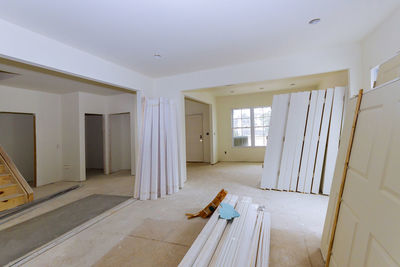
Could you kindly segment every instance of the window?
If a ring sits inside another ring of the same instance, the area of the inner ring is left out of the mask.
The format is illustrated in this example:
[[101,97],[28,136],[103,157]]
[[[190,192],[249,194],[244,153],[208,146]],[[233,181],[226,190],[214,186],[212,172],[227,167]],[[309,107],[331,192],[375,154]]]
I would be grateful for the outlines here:
[[252,146],[251,129],[251,109],[249,108],[245,108],[243,109],[234,109],[233,112],[233,128],[233,146],[237,147],[244,146]]
[[232,125],[233,147],[244,147],[267,146],[267,138],[268,134],[271,115],[271,107],[255,107],[257,108],[252,108],[232,109]]
[[254,110],[254,117],[253,115],[254,121],[254,134],[255,146],[266,146],[267,144],[267,138],[268,134],[271,115],[271,108],[269,107],[260,107],[252,109]]

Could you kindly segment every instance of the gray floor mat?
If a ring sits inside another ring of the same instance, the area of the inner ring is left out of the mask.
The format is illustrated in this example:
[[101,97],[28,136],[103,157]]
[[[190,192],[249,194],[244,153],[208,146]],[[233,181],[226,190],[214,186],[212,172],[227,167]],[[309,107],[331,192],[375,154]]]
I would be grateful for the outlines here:
[[19,258],[31,251],[36,249],[60,236],[91,219],[129,199],[130,197],[124,196],[104,195],[94,194],[61,207],[6,229],[0,231],[0,264],[1,266]]

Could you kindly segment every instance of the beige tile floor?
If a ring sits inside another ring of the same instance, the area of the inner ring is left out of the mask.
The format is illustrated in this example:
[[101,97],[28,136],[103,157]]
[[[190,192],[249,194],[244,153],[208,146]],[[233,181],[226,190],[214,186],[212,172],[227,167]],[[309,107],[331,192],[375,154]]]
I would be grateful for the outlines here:
[[[261,164],[241,163],[220,163],[213,166],[201,164],[192,164],[188,166],[188,180],[182,190],[175,194],[162,199],[150,201],[137,201],[121,209],[105,219],[31,260],[25,266],[176,266],[179,262],[207,221],[200,218],[187,221],[183,213],[197,211],[207,204],[222,187],[234,194],[251,196],[255,202],[265,205],[272,215],[270,266],[323,266],[319,245],[328,200],[327,196],[261,190],[257,188],[261,174]],[[86,185],[53,201],[34,211],[36,212],[54,208],[74,198],[96,192],[112,192],[117,195],[118,187],[122,194],[132,192],[127,189],[132,183],[132,177],[119,174],[114,177],[100,176],[89,179]],[[114,182],[122,185],[113,187]]]

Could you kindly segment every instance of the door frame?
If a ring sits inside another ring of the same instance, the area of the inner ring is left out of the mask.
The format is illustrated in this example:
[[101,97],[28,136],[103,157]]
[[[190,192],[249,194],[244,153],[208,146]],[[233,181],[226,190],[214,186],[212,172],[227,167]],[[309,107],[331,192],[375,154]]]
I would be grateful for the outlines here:
[[84,165],[85,173],[85,180],[87,179],[86,174],[86,169],[87,171],[86,164],[86,115],[99,116],[101,116],[102,120],[102,124],[103,142],[103,173],[106,174],[106,166],[107,162],[106,155],[106,140],[105,121],[105,116],[107,115],[100,113],[84,113],[84,141],[85,139],[84,146],[84,155],[85,161]]
[[34,145],[33,143],[34,149],[33,153],[34,155],[34,169],[33,186],[31,187],[37,187],[37,145],[36,126],[36,115],[35,113],[19,112],[1,111],[0,110],[0,114],[11,114],[28,115],[32,115],[33,119],[33,139]]
[[[217,137],[214,135],[213,120],[213,115],[212,104],[202,101],[190,96],[183,94],[183,100],[184,110],[183,108],[184,116],[184,122],[185,144],[185,149],[184,153],[186,156],[186,116],[185,112],[186,106],[185,100],[189,100],[195,102],[206,105],[208,106],[209,118],[209,123],[208,127],[209,129],[208,134],[209,132],[209,157],[210,161],[206,163],[208,163],[212,165],[217,163],[214,157],[213,149],[214,139]],[[204,122],[203,124],[203,135],[204,133]],[[204,142],[203,144],[203,152],[204,150]],[[203,156],[203,163],[204,161],[204,154]],[[204,120],[204,115],[203,117],[203,122]],[[195,114],[190,114],[193,115],[197,115]],[[190,162],[188,161],[186,160],[186,162]]]

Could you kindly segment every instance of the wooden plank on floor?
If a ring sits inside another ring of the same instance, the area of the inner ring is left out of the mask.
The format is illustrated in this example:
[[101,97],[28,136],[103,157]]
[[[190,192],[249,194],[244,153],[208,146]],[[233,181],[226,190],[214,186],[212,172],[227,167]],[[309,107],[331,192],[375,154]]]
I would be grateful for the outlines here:
[[268,139],[264,161],[264,165],[261,182],[261,188],[266,189],[277,189],[278,174],[280,166],[283,146],[283,139],[285,134],[287,117],[289,102],[290,94],[283,94],[281,95],[275,95],[273,98],[272,111]]
[[287,127],[285,134],[285,139],[283,148],[282,157],[278,182],[278,190],[284,190],[295,189],[297,185],[297,180],[299,169],[300,160],[304,136],[304,132],[309,102],[310,92],[300,92],[291,94],[288,114]]
[[[193,267],[212,266],[212,258],[216,249],[217,249],[220,240],[223,234],[228,221],[224,219],[220,218],[214,228],[208,239],[204,245],[193,265]],[[239,221],[243,220],[246,216],[248,206],[251,204],[252,200],[248,197],[243,197],[237,204],[236,208],[240,215],[237,220],[233,220],[232,224],[236,224]],[[228,238],[226,241],[230,243],[232,242],[237,243],[235,239]],[[229,228],[233,233],[233,234],[237,234],[237,231],[233,231],[232,230],[237,228]],[[240,207],[242,204],[245,209],[243,211]],[[224,265],[216,265],[219,266],[226,266]],[[228,203],[234,206],[232,203]]]
[[308,168],[308,162],[312,160],[311,142],[313,137],[314,122],[316,114],[317,108],[317,102],[319,91],[315,90],[311,92],[311,96],[309,109],[306,128],[305,136],[304,141],[303,152],[301,158],[300,170],[297,188],[297,192],[304,192],[307,168]]
[[322,172],[325,156],[326,146],[329,127],[331,111],[332,106],[333,94],[333,89],[327,89],[324,107],[323,117],[322,120],[320,133],[317,153],[314,176],[313,179],[311,192],[317,194],[319,193],[320,184],[321,182]]
[[310,149],[305,173],[304,190],[301,192],[307,193],[311,192],[312,181],[314,173],[314,169],[315,165],[317,152],[319,136],[321,126],[321,122],[323,110],[324,100],[325,100],[326,90],[318,90],[318,95],[317,97],[315,113],[313,126],[310,145]]
[[[205,245],[208,241],[210,247],[211,239],[209,242],[209,239],[216,226],[219,221],[224,222],[219,219],[219,214],[217,209],[211,217],[194,242],[182,260],[179,265],[179,267],[186,267],[193,266],[199,255],[202,251],[208,254],[202,256],[204,261],[209,261],[208,257],[211,250],[203,251]],[[228,194],[225,198],[223,202],[235,206],[238,200],[238,196],[234,195]]]
[[331,119],[329,131],[329,138],[327,142],[326,162],[324,170],[323,182],[322,191],[323,194],[329,194],[333,178],[339,146],[340,134],[341,130],[342,120],[344,101],[345,87],[335,87],[332,108]]

